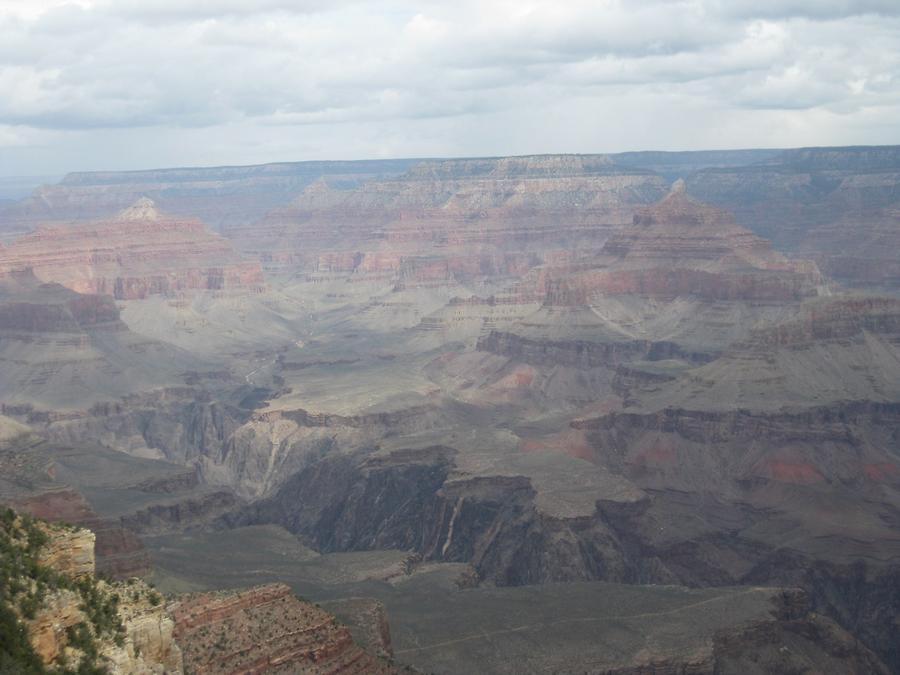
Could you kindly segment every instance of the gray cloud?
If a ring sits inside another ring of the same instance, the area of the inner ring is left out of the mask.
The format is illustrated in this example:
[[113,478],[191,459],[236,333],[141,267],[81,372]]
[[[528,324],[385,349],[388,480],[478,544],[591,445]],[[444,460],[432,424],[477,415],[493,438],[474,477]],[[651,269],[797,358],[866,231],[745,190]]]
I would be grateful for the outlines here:
[[896,142],[900,121],[900,4],[893,0],[567,0],[462,0],[453,3],[430,0],[322,1],[244,0],[0,0],[0,173],[43,173],[78,168],[74,160],[105,166],[259,161],[311,157],[609,150],[644,147],[713,147],[775,144],[783,124],[784,144],[858,142]]
[[900,15],[900,4],[892,0],[715,0],[710,5],[714,10],[727,16],[743,18],[768,18],[773,19],[799,17],[823,20],[843,18],[868,14],[892,16]]

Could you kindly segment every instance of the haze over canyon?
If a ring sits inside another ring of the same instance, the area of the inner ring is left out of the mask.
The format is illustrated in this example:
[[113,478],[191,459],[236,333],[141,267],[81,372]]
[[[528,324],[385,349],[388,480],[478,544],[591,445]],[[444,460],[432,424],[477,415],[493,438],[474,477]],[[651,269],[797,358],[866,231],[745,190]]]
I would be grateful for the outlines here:
[[0,206],[0,501],[16,510],[0,519],[9,568],[2,596],[4,611],[21,630],[38,673],[90,664],[120,673],[900,673],[900,145],[822,148],[280,163],[249,166],[73,173]]

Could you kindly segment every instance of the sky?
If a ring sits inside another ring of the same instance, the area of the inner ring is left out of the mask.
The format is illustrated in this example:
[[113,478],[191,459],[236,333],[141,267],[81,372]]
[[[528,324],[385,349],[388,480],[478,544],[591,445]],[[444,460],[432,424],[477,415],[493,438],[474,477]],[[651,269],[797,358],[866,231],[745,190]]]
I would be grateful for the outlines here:
[[69,171],[259,163],[290,160],[503,155],[562,152],[593,152],[900,143],[900,0],[365,0],[0,0],[0,176],[59,175]]

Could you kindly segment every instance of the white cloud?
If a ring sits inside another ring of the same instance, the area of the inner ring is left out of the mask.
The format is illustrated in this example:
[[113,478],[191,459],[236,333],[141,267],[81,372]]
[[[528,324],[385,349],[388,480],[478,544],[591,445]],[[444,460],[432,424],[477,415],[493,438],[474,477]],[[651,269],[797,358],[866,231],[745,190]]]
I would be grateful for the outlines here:
[[[27,157],[28,145],[17,147],[17,163],[34,163],[29,172],[52,172],[72,168],[72,157],[106,166],[257,161],[311,157],[440,154],[446,155],[683,146],[672,134],[698,147],[773,145],[772,137],[797,138],[798,127],[815,143],[898,141],[900,121],[900,4],[894,0],[461,0],[339,0],[196,0],[0,0],[0,125],[26,139],[25,131],[43,130],[55,140]],[[771,126],[775,120],[793,131],[787,137]],[[132,139],[128,158],[120,156],[125,139]],[[88,159],[75,149],[94,148]]]

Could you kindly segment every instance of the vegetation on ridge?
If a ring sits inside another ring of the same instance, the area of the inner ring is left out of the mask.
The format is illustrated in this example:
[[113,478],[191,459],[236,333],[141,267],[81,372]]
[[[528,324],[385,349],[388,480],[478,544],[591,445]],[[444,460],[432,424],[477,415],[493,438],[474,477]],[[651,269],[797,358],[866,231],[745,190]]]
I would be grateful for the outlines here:
[[[92,576],[77,580],[40,563],[40,553],[49,541],[48,531],[66,526],[45,524],[27,515],[19,515],[10,508],[0,509],[0,673],[14,672],[26,675],[50,673],[57,675],[97,675],[108,672],[100,662],[98,639],[109,638],[121,647],[124,640],[124,628],[118,614],[119,596]],[[27,622],[35,619],[52,595],[64,591],[75,593],[80,600],[78,607],[86,619],[66,629],[67,646],[76,650],[77,662],[71,663],[64,650],[53,665],[45,666],[29,641]]]

